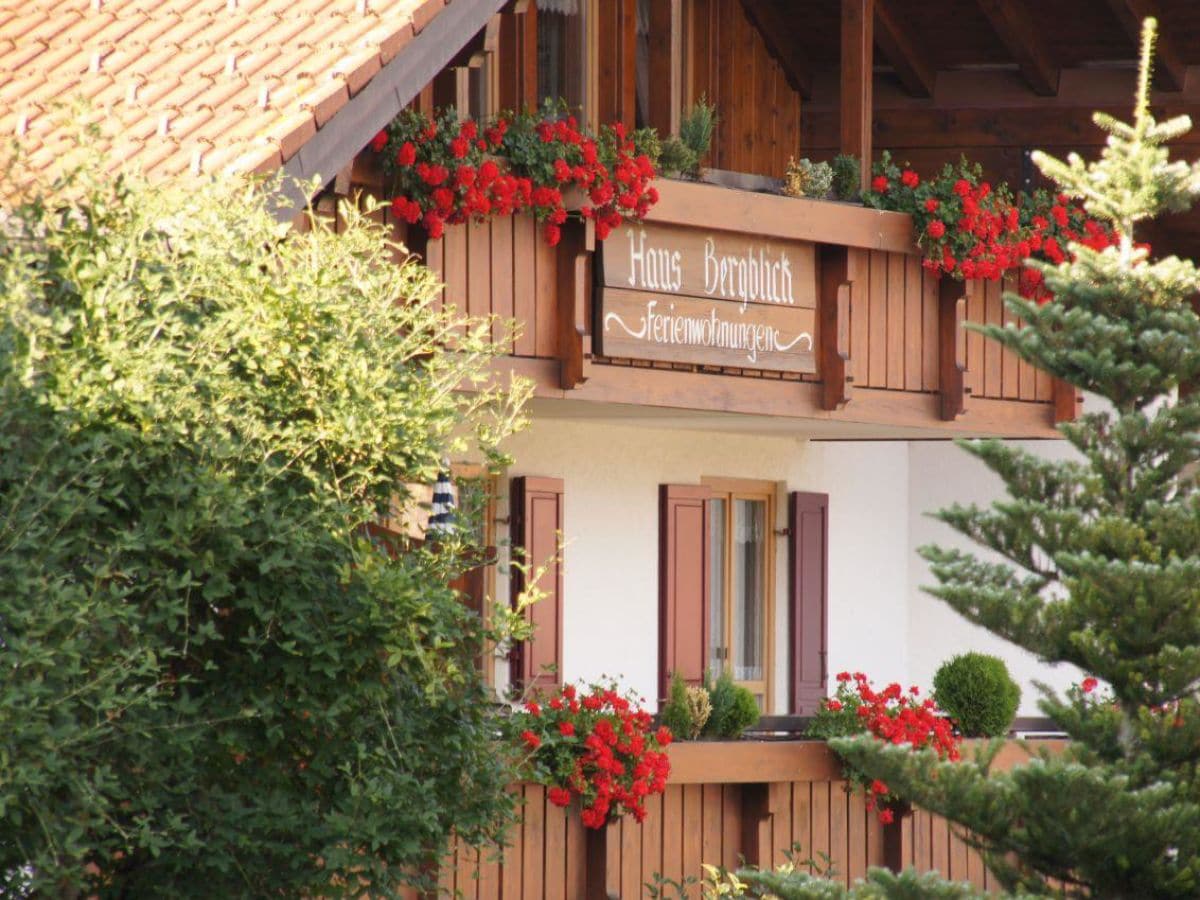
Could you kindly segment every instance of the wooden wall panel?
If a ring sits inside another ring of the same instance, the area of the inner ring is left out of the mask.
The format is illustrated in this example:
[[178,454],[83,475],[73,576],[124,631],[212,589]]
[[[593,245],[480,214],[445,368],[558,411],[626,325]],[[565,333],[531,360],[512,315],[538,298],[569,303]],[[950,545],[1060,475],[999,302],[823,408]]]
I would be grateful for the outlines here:
[[719,169],[781,177],[791,156],[799,155],[801,97],[789,86],[780,66],[769,53],[760,33],[747,17],[739,0],[694,0],[689,45],[691,82],[686,93],[693,101],[703,95],[716,104],[719,120],[707,165]]

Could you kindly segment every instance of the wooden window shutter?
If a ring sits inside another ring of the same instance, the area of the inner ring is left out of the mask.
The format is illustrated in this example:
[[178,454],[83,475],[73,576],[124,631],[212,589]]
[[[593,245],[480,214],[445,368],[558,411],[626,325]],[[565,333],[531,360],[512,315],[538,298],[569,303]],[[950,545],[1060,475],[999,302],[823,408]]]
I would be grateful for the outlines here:
[[701,684],[705,673],[708,641],[707,603],[709,575],[709,512],[707,502],[711,494],[709,487],[690,485],[660,485],[660,629],[659,682],[660,698],[665,698],[671,673],[677,672],[690,684]]
[[[516,646],[512,660],[512,680],[518,686],[550,689],[562,682],[562,612],[563,590],[562,564],[559,553],[559,540],[563,527],[563,504],[564,484],[562,479],[525,476],[512,479],[510,495],[511,534],[514,559],[528,567],[530,578],[542,567],[546,568],[534,585],[544,593],[543,598],[529,607],[526,614],[534,629],[533,639]],[[526,573],[513,568],[513,598],[526,588]]]
[[828,494],[792,492],[789,497],[789,598],[791,614],[790,650],[791,662],[791,712],[800,715],[813,715],[826,692],[827,622]]

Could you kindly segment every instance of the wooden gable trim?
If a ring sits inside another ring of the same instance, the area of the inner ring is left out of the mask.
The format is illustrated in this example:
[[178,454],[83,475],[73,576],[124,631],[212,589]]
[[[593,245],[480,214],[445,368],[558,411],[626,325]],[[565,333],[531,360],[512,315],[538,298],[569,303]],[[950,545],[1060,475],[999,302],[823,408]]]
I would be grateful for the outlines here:
[[812,98],[813,74],[792,34],[793,26],[785,21],[773,4],[767,0],[742,0],[742,5],[749,21],[757,28],[769,53],[779,64],[789,85],[806,100]]
[[1142,24],[1144,19],[1153,17],[1158,20],[1160,26],[1156,36],[1154,59],[1153,79],[1156,87],[1160,90],[1175,92],[1182,91],[1185,83],[1186,64],[1173,37],[1162,20],[1160,5],[1156,0],[1108,0],[1108,5],[1132,42],[1136,53],[1140,45]]
[[505,0],[452,0],[354,97],[317,131],[283,167],[283,176],[271,191],[276,201],[275,216],[280,222],[291,222],[309,201],[310,182],[318,176],[327,181],[349,164],[375,134],[389,123],[475,34],[485,27],[503,4]]
[[996,34],[1017,63],[1022,75],[1035,93],[1042,96],[1053,96],[1057,94],[1060,72],[1060,67],[1049,51],[1042,36],[1042,29],[1028,13],[1026,9],[1011,0],[977,0],[978,6],[987,18]]
[[936,79],[936,72],[918,46],[913,35],[893,6],[897,0],[876,0],[875,19],[875,41],[893,67],[902,86],[911,96],[927,98],[932,97]]

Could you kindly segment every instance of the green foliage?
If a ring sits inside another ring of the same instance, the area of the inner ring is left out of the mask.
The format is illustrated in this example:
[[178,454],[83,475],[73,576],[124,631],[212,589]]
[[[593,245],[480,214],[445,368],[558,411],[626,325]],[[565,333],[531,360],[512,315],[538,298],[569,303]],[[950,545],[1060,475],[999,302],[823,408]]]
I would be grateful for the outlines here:
[[865,719],[857,714],[861,702],[859,696],[848,681],[839,681],[836,695],[833,702],[823,700],[805,732],[805,736],[812,739],[825,740],[865,733],[867,729]]
[[797,160],[791,157],[785,175],[783,192],[788,196],[801,198],[826,199],[829,195],[833,186],[834,172],[829,163],[823,162],[812,163],[807,157]]
[[858,879],[849,888],[839,880],[832,880],[832,871],[815,866],[816,872],[807,871],[810,864],[789,862],[773,870],[746,867],[730,872],[705,865],[706,876],[702,886],[703,897],[708,900],[726,897],[760,898],[764,900],[886,900],[981,900],[988,895],[974,889],[969,884],[944,881],[935,873],[918,874],[911,870],[898,874],[879,868],[870,869],[865,879]]
[[1007,296],[1010,313],[1028,324],[978,329],[1037,367],[1101,399],[1095,410],[1060,428],[1076,458],[1054,462],[996,440],[963,444],[1001,478],[1009,496],[987,508],[955,504],[938,517],[991,552],[986,560],[960,549],[924,548],[938,585],[931,591],[963,616],[1048,661],[1072,663],[1109,685],[1109,696],[1098,702],[1091,679],[1063,697],[1046,690],[1040,708],[1073,739],[1064,753],[1038,752],[1036,761],[1004,773],[989,772],[991,748],[975,764],[939,765],[927,756],[911,756],[858,739],[835,740],[838,751],[921,806],[969,828],[1004,887],[1050,896],[1183,898],[1200,896],[1200,780],[1195,759],[1200,734],[1200,530],[1200,394],[1178,389],[1200,379],[1200,322],[1189,301],[1200,289],[1200,277],[1192,263],[1174,258],[1154,260],[1137,243],[1139,223],[1165,212],[1187,207],[1200,193],[1200,165],[1170,162],[1164,143],[1188,131],[1186,117],[1158,124],[1148,111],[1149,54],[1154,25],[1149,19],[1133,125],[1095,117],[1110,137],[1098,161],[1035,159],[1061,188],[1119,233],[1118,243],[1101,251],[1072,245],[1073,262],[1035,264],[1056,299],[1042,305]]
[[999,737],[1007,734],[1020,702],[1021,691],[1019,686],[1011,677],[1003,660],[995,656],[974,652],[956,656],[942,664],[934,676],[934,697],[940,708],[952,717],[965,737]]
[[[28,189],[0,218],[0,659],[0,894],[47,896],[390,896],[437,851],[452,828],[471,843],[495,837],[510,810],[510,760],[496,750],[497,719],[474,666],[485,637],[479,620],[446,586],[475,551],[458,539],[383,554],[362,533],[410,483],[431,483],[444,457],[476,448],[488,455],[516,423],[525,391],[488,388],[489,323],[461,324],[432,304],[437,284],[422,266],[393,264],[385,230],[347,206],[338,234],[318,220],[303,234],[276,224],[260,187],[235,179],[182,188],[111,176],[98,165]],[[31,179],[18,162],[8,171],[11,186]]]
[[709,695],[712,711],[702,733],[706,736],[732,740],[740,738],[745,730],[757,723],[760,713],[756,699],[751,691],[734,683],[731,675],[725,671],[714,683],[705,685]]
[[708,103],[703,95],[681,120],[679,137],[669,137],[661,141],[661,151],[659,159],[659,170],[664,176],[694,178],[699,176],[701,163],[710,150],[713,135],[718,119],[715,106]]
[[636,154],[645,154],[654,165],[656,170],[660,170],[660,161],[663,150],[662,142],[655,128],[651,127],[643,127],[632,132],[631,137]]
[[860,162],[858,158],[849,154],[837,154],[830,164],[833,172],[832,188],[835,200],[852,201],[859,199],[861,184]]
[[679,740],[694,740],[699,736],[709,719],[712,711],[711,699],[705,687],[689,687],[678,673],[672,673],[667,701],[660,715],[661,723],[670,729],[671,733]]

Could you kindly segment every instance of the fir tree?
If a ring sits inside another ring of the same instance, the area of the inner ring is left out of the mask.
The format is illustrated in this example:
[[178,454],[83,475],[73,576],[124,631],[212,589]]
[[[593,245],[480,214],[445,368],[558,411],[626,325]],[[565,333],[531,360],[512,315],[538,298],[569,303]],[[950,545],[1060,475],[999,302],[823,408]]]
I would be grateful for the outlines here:
[[1035,156],[1043,172],[1121,233],[1119,245],[1100,252],[1073,245],[1073,262],[1038,266],[1056,299],[1042,306],[1009,294],[1005,302],[1027,325],[978,329],[1046,372],[1101,399],[1096,409],[1059,429],[1079,458],[1054,462],[996,440],[962,444],[1002,479],[1009,496],[987,508],[954,504],[937,517],[1004,560],[985,560],[958,549],[923,548],[939,585],[930,591],[970,620],[1053,663],[1071,663],[1108,685],[1097,692],[1090,681],[1060,697],[1044,687],[1041,708],[1072,740],[1064,753],[1036,752],[1032,763],[1003,774],[987,771],[995,747],[972,763],[948,764],[862,739],[834,742],[851,762],[916,803],[968,828],[1007,890],[1040,895],[1139,898],[1200,896],[1200,448],[1200,394],[1190,389],[1200,377],[1200,321],[1191,305],[1200,283],[1194,264],[1174,257],[1155,261],[1137,241],[1139,225],[1160,213],[1185,209],[1200,192],[1200,166],[1169,161],[1165,144],[1192,127],[1186,116],[1157,123],[1148,109],[1149,71],[1155,24],[1146,20],[1133,125],[1097,113],[1094,121],[1110,135],[1098,162]]

